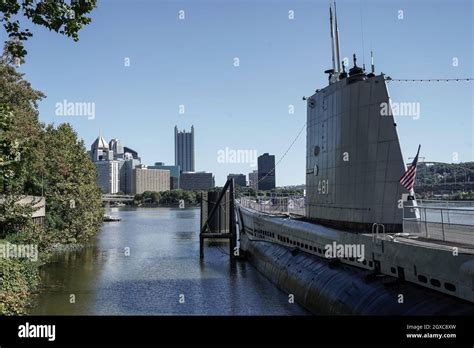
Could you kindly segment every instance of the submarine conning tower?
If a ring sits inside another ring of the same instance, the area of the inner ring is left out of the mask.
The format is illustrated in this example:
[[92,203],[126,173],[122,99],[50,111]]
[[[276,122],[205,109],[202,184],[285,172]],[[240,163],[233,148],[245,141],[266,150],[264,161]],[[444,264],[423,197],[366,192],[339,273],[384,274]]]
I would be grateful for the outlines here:
[[[363,68],[357,66],[357,57],[353,54],[353,66],[348,73],[339,55],[339,34],[336,11],[334,28],[331,5],[330,12],[332,57],[333,68],[325,72],[329,74],[329,85],[323,89],[319,90],[307,100],[306,217],[316,222],[354,232],[370,232],[375,224],[382,224],[384,232],[402,232],[403,208],[399,205],[403,197],[414,196],[413,192],[409,192],[400,184],[399,180],[406,170],[402,155],[395,123],[391,112],[386,115],[381,113],[381,107],[391,108],[384,74],[375,75],[373,60],[371,73],[366,74]],[[412,200],[408,203],[416,206],[416,201]]]

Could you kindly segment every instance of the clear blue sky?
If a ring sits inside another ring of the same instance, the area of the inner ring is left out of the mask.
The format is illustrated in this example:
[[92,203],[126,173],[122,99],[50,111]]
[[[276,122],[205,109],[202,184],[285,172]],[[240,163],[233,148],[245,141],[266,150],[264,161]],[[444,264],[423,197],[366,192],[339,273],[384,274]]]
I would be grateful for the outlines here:
[[[247,164],[223,164],[217,162],[217,152],[224,148],[257,150],[258,154],[269,152],[279,159],[306,121],[306,104],[300,98],[326,86],[327,78],[323,71],[331,65],[328,16],[328,1],[213,1],[101,0],[92,15],[93,22],[80,32],[80,41],[76,43],[69,39],[30,24],[34,37],[27,42],[27,63],[19,68],[34,87],[44,92],[48,97],[40,105],[40,119],[45,122],[70,122],[88,147],[100,132],[108,140],[115,136],[140,153],[145,164],[161,161],[172,164],[174,160],[174,126],[185,128],[195,127],[196,169],[215,173],[217,184],[222,185],[228,172],[247,173],[253,169]],[[354,51],[369,67],[371,47],[375,51],[376,70],[395,78],[473,77],[473,4],[471,0],[440,1],[402,1],[338,0],[342,57],[350,57]],[[405,159],[414,155],[418,143],[422,143],[422,154],[427,160],[452,162],[452,152],[458,152],[460,162],[473,161],[473,106],[473,83],[403,84],[390,83],[389,88],[393,101],[420,102],[421,119],[397,118],[398,130]],[[277,169],[277,185],[301,184],[305,182],[305,131]],[[96,118],[55,116],[55,103],[65,100],[76,102],[95,102]],[[178,20],[179,10],[185,10],[185,20]],[[295,105],[295,114],[288,114],[289,104]],[[179,114],[179,104],[185,105],[186,114]],[[294,10],[295,19],[289,21],[288,10]],[[130,57],[131,67],[124,67],[125,57]],[[240,67],[234,67],[234,57],[240,58]],[[453,67],[453,57],[457,57],[460,65]],[[399,10],[403,11],[404,19],[398,19]]]

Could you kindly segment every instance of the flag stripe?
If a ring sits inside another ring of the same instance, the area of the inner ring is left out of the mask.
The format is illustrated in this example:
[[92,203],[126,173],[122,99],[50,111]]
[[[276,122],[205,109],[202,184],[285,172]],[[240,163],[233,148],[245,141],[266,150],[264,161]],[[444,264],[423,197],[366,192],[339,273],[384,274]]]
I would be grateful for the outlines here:
[[402,185],[406,185],[408,181],[411,181],[414,177],[416,173],[417,172],[412,172],[408,173],[407,171],[407,175],[404,176],[400,181]]
[[415,175],[415,172],[413,171],[409,172],[407,172],[402,178],[400,181],[403,185],[404,184],[409,180]]
[[410,191],[412,190],[415,182],[416,174],[416,168],[419,154],[420,146],[416,155],[412,163],[400,179],[399,181],[403,187]]

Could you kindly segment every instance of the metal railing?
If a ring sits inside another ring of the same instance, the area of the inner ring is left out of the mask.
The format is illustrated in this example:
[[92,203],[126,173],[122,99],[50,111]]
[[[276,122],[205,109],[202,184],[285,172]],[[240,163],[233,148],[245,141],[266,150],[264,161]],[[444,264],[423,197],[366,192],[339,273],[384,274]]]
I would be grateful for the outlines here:
[[[403,231],[412,234],[418,235],[425,238],[457,243],[464,244],[474,245],[474,202],[470,201],[435,201],[419,200],[417,206],[404,206],[403,211]],[[409,218],[406,216],[413,216],[414,212],[417,218]]]
[[240,203],[243,207],[258,211],[270,214],[285,214],[304,216],[305,214],[305,197],[301,196],[281,196],[276,195],[268,197],[258,197],[244,196],[240,197]]
[[452,200],[451,201],[445,200],[435,200],[417,199],[418,205],[423,206],[453,208],[474,208],[474,201]]

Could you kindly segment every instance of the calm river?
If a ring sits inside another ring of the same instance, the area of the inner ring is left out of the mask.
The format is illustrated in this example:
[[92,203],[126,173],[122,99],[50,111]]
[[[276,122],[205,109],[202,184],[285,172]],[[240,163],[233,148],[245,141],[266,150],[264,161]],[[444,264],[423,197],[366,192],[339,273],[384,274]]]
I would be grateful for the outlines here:
[[204,261],[199,260],[199,209],[148,208],[124,209],[112,208],[112,215],[121,217],[122,221],[105,223],[96,238],[94,247],[75,252],[69,252],[56,257],[55,261],[42,268],[43,288],[38,297],[35,307],[30,310],[30,314],[57,315],[215,315],[304,315],[308,313],[297,305],[288,303],[288,297],[274,286],[247,262],[239,261],[232,265],[229,260],[227,244],[206,247]]

